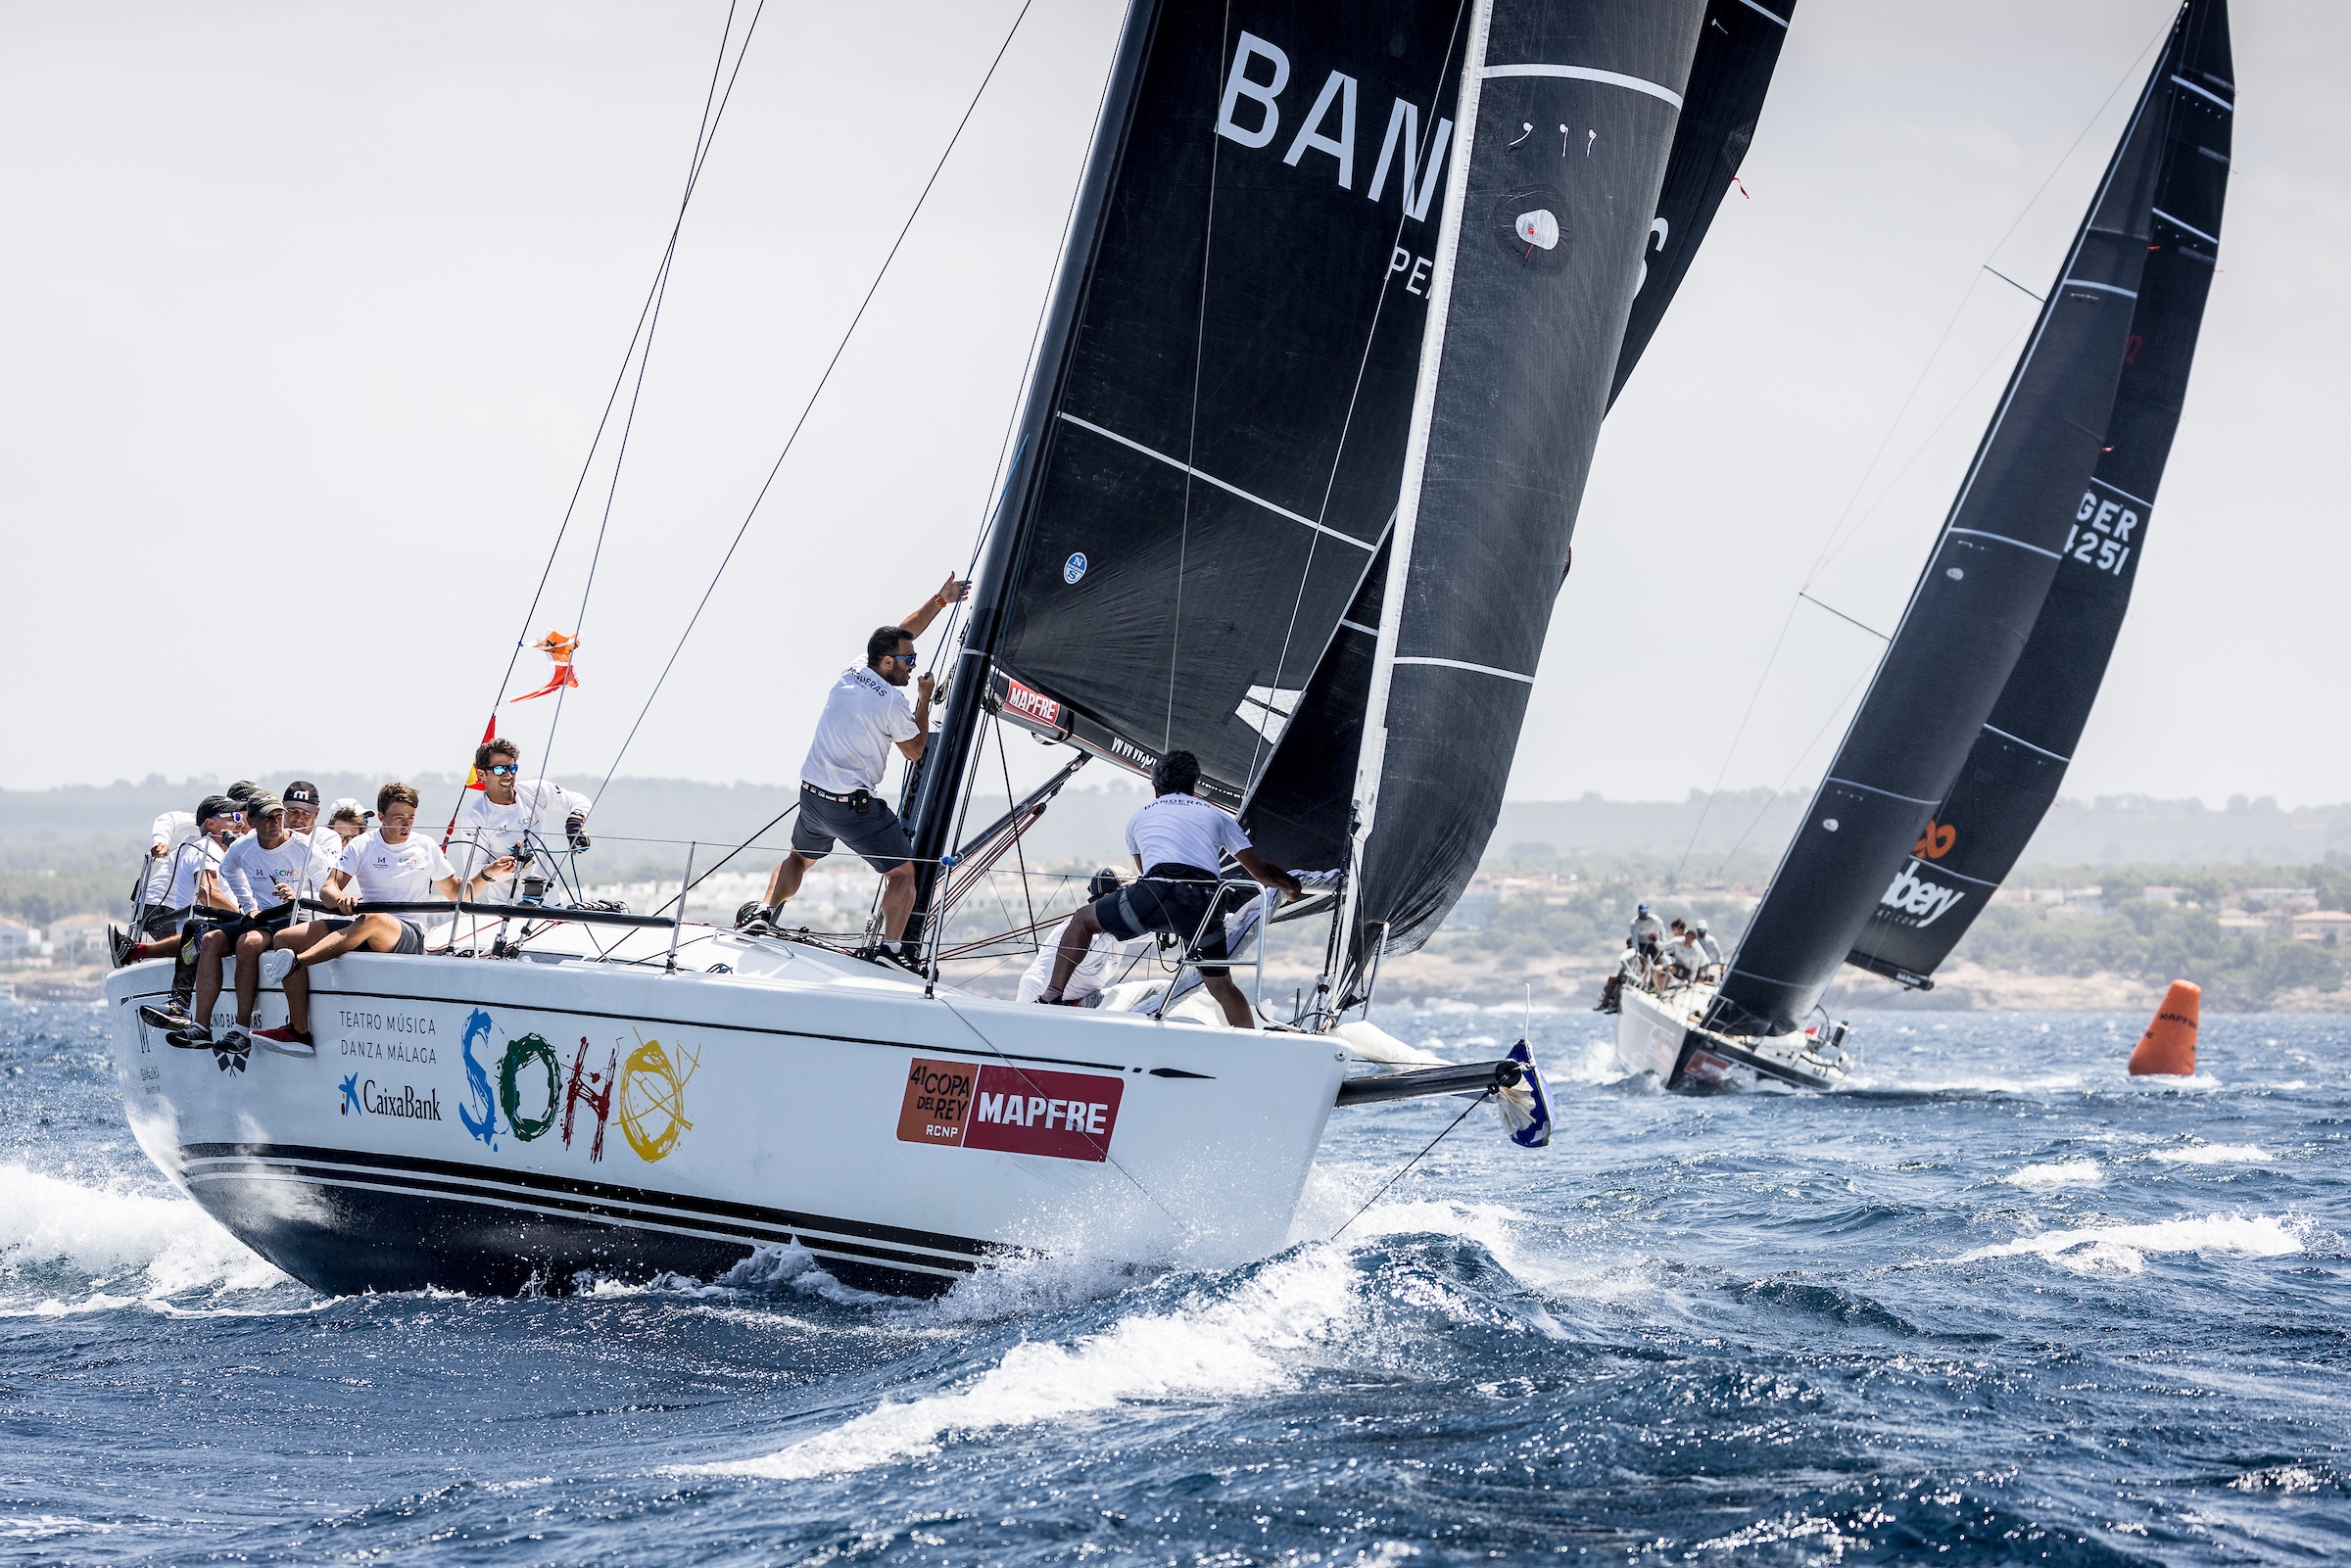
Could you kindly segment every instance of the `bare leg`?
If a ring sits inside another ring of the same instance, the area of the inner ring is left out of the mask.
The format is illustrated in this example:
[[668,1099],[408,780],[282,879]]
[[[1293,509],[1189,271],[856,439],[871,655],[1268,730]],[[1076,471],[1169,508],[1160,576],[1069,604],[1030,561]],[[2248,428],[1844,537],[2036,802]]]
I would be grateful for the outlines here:
[[885,875],[881,902],[884,940],[893,942],[899,939],[908,921],[915,893],[915,879],[911,862],[899,865]]
[[199,950],[194,1005],[191,1016],[199,1025],[209,1028],[213,1012],[221,988],[221,963],[229,948],[230,940],[225,930],[216,927],[204,932]]
[[364,946],[375,951],[388,951],[397,945],[401,934],[399,923],[395,917],[382,914],[371,914],[357,918],[350,927],[304,950],[298,956],[299,969],[324,963]]
[[238,960],[235,979],[236,1022],[242,1026],[252,1026],[260,986],[260,958],[268,949],[272,940],[268,932],[249,930],[238,938],[235,951]]
[[1094,935],[1103,929],[1090,904],[1080,908],[1068,923],[1058,949],[1050,979],[1042,995],[1043,1000],[1058,1001],[1078,965],[1083,960]]
[[1223,1012],[1228,1024],[1235,1029],[1251,1029],[1256,1026],[1248,1001],[1228,975],[1204,976],[1203,984],[1212,997],[1217,1000]]
[[764,902],[772,909],[779,908],[797,893],[806,871],[815,864],[814,860],[794,850],[771,872]]

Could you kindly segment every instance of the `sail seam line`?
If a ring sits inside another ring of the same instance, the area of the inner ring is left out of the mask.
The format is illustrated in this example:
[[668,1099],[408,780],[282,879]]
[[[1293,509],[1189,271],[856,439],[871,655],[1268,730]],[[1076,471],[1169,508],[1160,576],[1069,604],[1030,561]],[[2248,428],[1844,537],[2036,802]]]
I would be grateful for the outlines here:
[[1342,618],[1338,624],[1343,628],[1355,631],[1367,635],[1376,637],[1376,628],[1366,626],[1356,622]]
[[1446,658],[1429,656],[1408,656],[1398,655],[1391,662],[1395,664],[1443,667],[1489,675],[1529,685],[1534,685],[1535,677],[1495,667]]
[[2071,277],[2061,280],[2060,287],[2083,288],[2115,294],[2135,300],[2138,298],[2137,292],[2111,284]]
[[1923,870],[1931,872],[1936,876],[1968,882],[1978,886],[1996,889],[2001,885],[1999,881],[1974,878],[1937,865],[1930,861],[1922,863],[1922,858],[1914,854],[1907,859],[1906,870]]
[[2218,237],[2207,233],[2159,208],[2150,208],[2152,214],[2216,247],[2220,244]]
[[2232,114],[2234,109],[2232,103],[2175,73],[2170,76],[2171,81],[2195,93],[2227,111]]
[[1989,733],[2015,743],[2035,752],[2060,762],[2070,764],[2070,758],[2026,740],[2021,737],[1986,723],[1983,729]]
[[2108,490],[2143,507],[2151,509],[2154,503],[2093,475],[2089,482]]
[[1157,451],[1108,429],[1065,411],[1057,412],[1058,418],[1122,445],[1271,512],[1363,549],[1371,550],[1377,546],[1339,530],[1333,529],[1245,491],[1180,460]]
[[1740,0],[1745,7],[1766,18],[1785,29],[1791,25],[1789,20],[1774,13],[1752,0]]
[[1981,538],[2007,544],[2047,557],[2054,560],[2062,560],[2062,556],[2057,552],[2011,538],[1980,530],[1954,528],[1947,531],[1949,535]]
[[1941,803],[1938,799],[1926,799],[1904,796],[1895,792],[1848,780],[1832,777],[1823,782],[1913,804],[1935,806]]
[[1664,100],[1678,111],[1683,107],[1683,96],[1659,84],[1630,75],[1588,67],[1541,64],[1483,66],[1481,75],[1487,79],[1517,77],[1544,77],[1582,80],[1621,87]]

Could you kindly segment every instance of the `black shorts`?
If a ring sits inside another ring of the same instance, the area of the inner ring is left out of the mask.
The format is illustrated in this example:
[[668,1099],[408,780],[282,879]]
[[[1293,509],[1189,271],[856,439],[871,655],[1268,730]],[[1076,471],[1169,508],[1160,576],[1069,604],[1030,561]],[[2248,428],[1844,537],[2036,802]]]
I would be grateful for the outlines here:
[[802,784],[799,807],[791,834],[792,848],[809,859],[820,859],[833,852],[837,841],[861,857],[876,871],[885,874],[911,861],[912,845],[909,832],[889,805],[878,796],[870,798],[863,814],[848,804],[828,799]]
[[[424,940],[421,928],[406,919],[396,917],[401,927],[401,934],[397,943],[389,952],[395,955],[421,955],[424,950]],[[331,917],[319,920],[316,924],[330,934],[345,930],[356,923],[356,918]]]
[[[1103,929],[1124,942],[1156,932],[1171,933],[1189,943],[1207,916],[1219,889],[1210,874],[1191,868],[1155,867],[1143,879],[1103,896],[1090,906]],[[1219,961],[1227,957],[1224,927],[1222,920],[1212,921],[1189,956],[1204,961],[1197,967],[1204,977],[1223,977],[1230,972]],[[1163,873],[1185,879],[1173,880]]]

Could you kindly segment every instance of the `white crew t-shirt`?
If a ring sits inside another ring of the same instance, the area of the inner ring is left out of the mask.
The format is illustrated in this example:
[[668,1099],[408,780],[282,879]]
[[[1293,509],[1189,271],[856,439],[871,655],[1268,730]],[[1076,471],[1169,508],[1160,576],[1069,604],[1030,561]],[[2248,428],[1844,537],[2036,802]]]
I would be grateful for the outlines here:
[[1146,874],[1162,864],[1175,863],[1216,872],[1223,854],[1251,848],[1250,841],[1231,816],[1206,800],[1187,794],[1162,794],[1132,815],[1127,827],[1126,841],[1128,850],[1138,856]]
[[249,914],[275,907],[287,901],[279,896],[274,883],[282,881],[300,897],[307,890],[305,885],[316,853],[307,836],[291,834],[274,850],[263,849],[258,832],[237,840],[224,854],[217,874],[230,896]]
[[412,830],[402,844],[386,844],[375,830],[351,842],[338,861],[337,869],[349,875],[361,902],[420,902],[438,898],[434,883],[456,874],[451,864],[436,843]]
[[166,852],[162,858],[151,860],[145,889],[146,904],[156,907],[177,907],[165,901],[173,874],[171,859],[172,852],[197,838],[197,824],[193,813],[182,811],[167,811],[156,817],[151,829],[151,845],[162,847]]
[[[1063,991],[1064,1001],[1079,1001],[1104,989],[1124,944],[1106,931],[1096,931],[1085,954],[1075,969]],[[1065,920],[1048,934],[1018,986],[1017,1000],[1022,1003],[1035,1002],[1047,987],[1062,939],[1069,923]]]
[[[588,814],[590,799],[546,779],[516,781],[514,802],[502,806],[492,801],[486,791],[471,791],[457,814],[448,853],[458,874],[469,878],[496,859],[515,853],[524,844],[557,851],[568,846],[563,831],[567,817]],[[510,890],[519,872],[496,885]]]
[[196,899],[198,874],[205,869],[218,873],[224,853],[224,849],[210,837],[199,835],[186,844],[175,848],[165,863],[171,868],[170,881],[162,901],[162,908],[176,909],[192,906]]
[[802,782],[832,793],[846,794],[857,790],[880,791],[894,744],[919,735],[910,704],[900,691],[868,667],[854,666],[844,671],[829,695],[801,772]]

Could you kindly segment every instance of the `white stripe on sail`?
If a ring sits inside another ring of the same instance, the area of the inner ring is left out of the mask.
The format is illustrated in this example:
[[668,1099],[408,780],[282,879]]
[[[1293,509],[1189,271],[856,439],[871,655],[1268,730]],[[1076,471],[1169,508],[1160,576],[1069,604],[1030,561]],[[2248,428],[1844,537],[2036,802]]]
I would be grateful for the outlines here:
[[2227,111],[2233,113],[2233,104],[2177,74],[2172,74],[2169,80],[2195,93]]
[[1515,77],[1540,77],[1584,80],[1625,88],[1661,99],[1679,110],[1684,106],[1681,95],[1659,84],[1625,74],[1588,67],[1541,64],[1486,66],[1481,74],[1488,79]]
[[2217,247],[2220,242],[2217,236],[2208,234],[2160,209],[2151,209],[2152,214],[2156,217],[2168,222],[2208,243]]
[[1534,676],[1469,662],[1431,656],[1400,656],[1393,659],[1393,664],[1443,667],[1487,675],[1530,685],[1534,684]]
[[1263,508],[1327,536],[1367,551],[1375,548],[1375,545],[1329,527],[1251,494],[1178,459],[1157,451],[1112,431],[1067,412],[1058,413],[1059,418],[1184,472],[1193,477]]
[[1954,528],[1948,531],[1950,535],[1980,538],[2006,544],[2056,559],[2062,559],[2060,553],[2011,538],[1980,530]]

